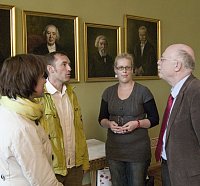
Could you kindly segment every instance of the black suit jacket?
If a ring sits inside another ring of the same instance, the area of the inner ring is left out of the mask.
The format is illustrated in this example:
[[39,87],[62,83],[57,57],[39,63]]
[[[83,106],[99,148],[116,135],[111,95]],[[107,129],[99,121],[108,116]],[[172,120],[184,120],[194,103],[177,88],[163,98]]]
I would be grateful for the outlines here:
[[113,58],[109,55],[108,54],[105,56],[104,57],[100,56],[100,55],[98,51],[95,53],[90,57],[89,58],[89,70],[88,75],[89,73],[89,78],[96,77],[113,77],[115,76],[114,69],[114,62]]
[[139,68],[141,65],[144,71],[143,75],[146,76],[153,76],[157,75],[157,59],[156,52],[153,46],[147,41],[147,43],[146,43],[143,51],[143,55],[141,55],[141,50],[140,43],[136,44],[136,46],[134,48],[133,54],[134,60],[134,64],[136,68]]
[[[42,44],[35,48],[33,51],[34,54],[43,55],[50,53],[49,52],[47,47],[47,43],[42,43]],[[59,45],[56,43],[56,51],[63,51],[63,48]]]

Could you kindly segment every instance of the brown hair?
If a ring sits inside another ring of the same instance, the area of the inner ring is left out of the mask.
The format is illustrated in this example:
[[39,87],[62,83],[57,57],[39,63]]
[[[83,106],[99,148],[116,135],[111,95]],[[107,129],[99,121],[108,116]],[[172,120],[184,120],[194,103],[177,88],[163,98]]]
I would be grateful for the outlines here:
[[[70,61],[66,53],[67,52],[61,51],[54,51],[56,52],[52,52],[45,55],[45,60],[46,58],[45,62],[46,60],[46,65],[50,65],[55,66],[56,57],[55,56],[57,55],[66,56],[68,59]],[[49,73],[47,69],[46,68],[46,73],[48,76]]]
[[35,88],[37,84],[39,77],[43,75],[45,71],[46,66],[44,60],[45,58],[42,56],[31,54],[20,54],[13,57],[9,58],[6,59],[3,64],[2,69],[0,73],[0,94],[3,96],[7,96],[7,97],[16,99],[17,95],[18,96],[29,99],[31,95],[35,92]]

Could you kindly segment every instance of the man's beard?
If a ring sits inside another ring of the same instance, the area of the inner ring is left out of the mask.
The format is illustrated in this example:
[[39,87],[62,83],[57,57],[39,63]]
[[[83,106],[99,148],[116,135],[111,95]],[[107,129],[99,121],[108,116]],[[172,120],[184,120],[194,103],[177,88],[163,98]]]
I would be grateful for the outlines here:
[[105,49],[100,49],[102,50],[99,50],[100,55],[102,56],[106,56],[107,54]]

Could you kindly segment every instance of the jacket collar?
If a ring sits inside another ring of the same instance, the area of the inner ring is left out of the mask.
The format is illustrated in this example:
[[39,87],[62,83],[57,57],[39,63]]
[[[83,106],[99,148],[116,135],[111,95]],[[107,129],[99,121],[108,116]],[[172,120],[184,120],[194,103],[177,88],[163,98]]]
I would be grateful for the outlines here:
[[[76,88],[68,83],[64,83],[64,84],[66,87],[65,92],[71,92]],[[47,81],[44,87],[44,94],[54,94],[50,91],[47,91],[47,87],[46,86],[48,82],[49,81]],[[58,91],[55,89],[55,86],[54,88],[55,90],[52,92],[56,93],[54,91]]]
[[195,79],[197,79],[191,74],[185,82],[180,90],[179,95],[178,93],[177,98],[172,109],[168,124],[166,136],[166,144],[167,146],[168,137],[169,139],[169,134],[171,127],[172,126],[177,115],[177,111],[178,112],[182,102],[184,94],[187,89],[187,88],[191,82]]

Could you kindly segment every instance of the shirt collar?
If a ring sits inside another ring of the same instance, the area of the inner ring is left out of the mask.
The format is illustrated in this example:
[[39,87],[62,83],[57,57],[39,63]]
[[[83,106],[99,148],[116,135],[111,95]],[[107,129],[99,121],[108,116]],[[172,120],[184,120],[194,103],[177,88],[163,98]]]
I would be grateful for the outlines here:
[[49,51],[49,52],[53,52],[56,51],[56,47],[55,43],[51,46],[47,45],[47,47]]
[[48,45],[46,46],[50,49],[55,49],[56,47],[55,43],[52,45]]
[[[59,92],[51,83],[48,79],[47,77],[46,82],[46,88],[47,92],[53,95],[54,94],[57,92]],[[66,85],[64,83],[63,86],[61,94],[63,95],[67,89]]]
[[187,79],[190,75],[187,76],[181,80],[173,87],[172,86],[171,93],[172,97],[175,98],[176,98],[179,93],[180,90]]
[[143,42],[145,43],[140,43],[140,46],[143,47],[146,45],[147,41]]

